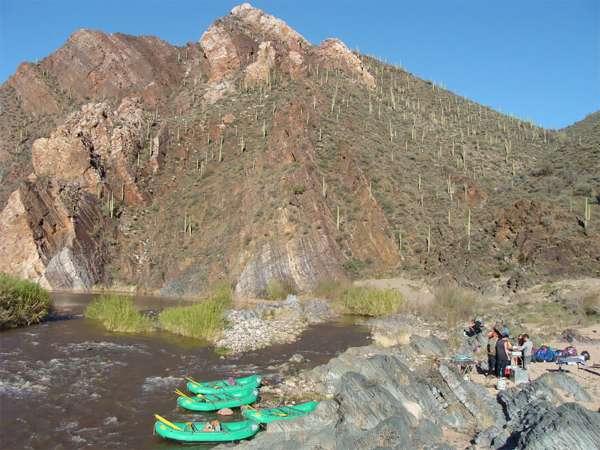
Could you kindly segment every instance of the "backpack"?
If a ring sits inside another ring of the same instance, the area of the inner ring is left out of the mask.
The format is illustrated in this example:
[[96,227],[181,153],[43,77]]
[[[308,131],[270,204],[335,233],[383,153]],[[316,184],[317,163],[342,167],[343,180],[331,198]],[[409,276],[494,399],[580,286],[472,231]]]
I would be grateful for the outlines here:
[[534,354],[532,359],[533,359],[537,362],[553,362],[556,358],[556,352],[550,348],[544,345],[545,346],[540,347]]

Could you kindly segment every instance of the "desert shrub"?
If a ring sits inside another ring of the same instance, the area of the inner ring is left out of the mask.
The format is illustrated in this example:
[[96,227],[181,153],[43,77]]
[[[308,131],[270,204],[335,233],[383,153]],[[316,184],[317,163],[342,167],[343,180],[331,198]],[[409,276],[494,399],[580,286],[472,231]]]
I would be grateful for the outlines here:
[[128,333],[141,333],[151,331],[153,327],[152,322],[149,318],[144,316],[135,308],[132,298],[127,296],[111,294],[107,294],[99,297],[91,302],[86,309],[85,316],[90,319],[98,321],[109,331]]
[[225,312],[230,305],[232,300],[231,289],[226,283],[213,289],[210,294],[209,298],[205,299],[194,305],[173,307],[167,308],[162,311],[158,319],[161,328],[172,333],[188,337],[199,339],[214,340],[220,333],[226,324]]
[[295,185],[293,188],[293,192],[295,195],[299,195],[303,194],[306,190],[306,188],[304,185],[300,184],[301,185]]
[[48,313],[50,306],[50,300],[48,292],[37,284],[29,281],[13,277],[0,272],[0,329],[17,327],[37,323],[43,319]]
[[295,289],[293,283],[287,280],[273,279],[268,282],[266,290],[266,298],[270,300],[279,300],[284,299],[290,294],[295,294]]
[[405,303],[404,297],[399,291],[391,289],[381,289],[370,287],[357,287],[353,286],[346,289],[342,294],[340,299],[344,309],[347,313],[366,316],[381,316],[396,313]]

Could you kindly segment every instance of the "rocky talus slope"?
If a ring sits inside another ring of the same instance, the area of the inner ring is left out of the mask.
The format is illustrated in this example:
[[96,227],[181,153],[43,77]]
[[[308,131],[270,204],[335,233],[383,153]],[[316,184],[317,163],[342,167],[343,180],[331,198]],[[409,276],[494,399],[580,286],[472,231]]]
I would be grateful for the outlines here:
[[446,277],[481,288],[490,278],[501,279],[511,288],[525,286],[533,280],[600,274],[600,239],[597,225],[599,188],[595,117],[566,131],[546,130],[462,98],[399,67],[353,52],[335,38],[315,46],[281,20],[244,3],[210,26],[198,41],[179,48],[152,37],[137,37],[86,30],[75,32],[63,47],[37,63],[24,63],[0,88],[0,270],[30,278],[52,288],[88,288],[96,284],[129,286],[170,295],[193,294],[224,278],[235,282],[238,296],[262,296],[273,281],[300,291],[310,291],[322,280],[404,273],[410,276]]

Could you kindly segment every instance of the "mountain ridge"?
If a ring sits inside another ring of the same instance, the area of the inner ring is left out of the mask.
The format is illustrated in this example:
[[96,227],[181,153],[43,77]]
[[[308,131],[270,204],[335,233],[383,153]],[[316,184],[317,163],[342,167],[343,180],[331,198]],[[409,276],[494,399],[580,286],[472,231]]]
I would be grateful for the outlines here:
[[[263,295],[270,282],[283,282],[300,291],[312,290],[319,282],[344,277],[407,274],[414,276],[447,277],[482,288],[499,279],[510,288],[522,287],[532,279],[600,273],[600,244],[593,223],[575,212],[585,197],[595,212],[594,193],[598,191],[593,166],[582,162],[595,151],[564,133],[545,130],[457,96],[403,70],[352,52],[338,39],[312,45],[282,21],[244,3],[209,27],[197,43],[176,48],[155,38],[103,37],[81,30],[67,49],[59,50],[25,73],[22,80],[1,85],[2,111],[13,111],[0,131],[7,145],[0,152],[4,181],[0,206],[11,193],[44,190],[74,192],[75,205],[91,203],[101,210],[107,229],[79,231],[49,252],[42,242],[53,242],[51,230],[37,227],[38,216],[15,224],[15,203],[0,219],[12,223],[12,235],[33,233],[29,247],[38,249],[6,269],[15,245],[0,247],[0,269],[43,281],[56,288],[90,287],[95,284],[130,284],[173,295],[194,293],[223,278],[235,281],[238,295]],[[50,211],[68,211],[58,224],[79,220],[59,194],[50,196]],[[53,171],[61,151],[79,163],[77,171]],[[66,65],[83,50],[98,57],[99,64]],[[575,170],[583,170],[585,189],[567,194]],[[53,285],[44,275],[49,265],[57,275],[60,285]],[[102,271],[77,270],[100,261]],[[31,257],[42,260],[31,276]],[[23,210],[36,211],[35,204],[21,204]],[[53,96],[40,109],[35,102]],[[539,189],[547,189],[555,198],[546,198]],[[85,67],[86,77],[74,70]]]

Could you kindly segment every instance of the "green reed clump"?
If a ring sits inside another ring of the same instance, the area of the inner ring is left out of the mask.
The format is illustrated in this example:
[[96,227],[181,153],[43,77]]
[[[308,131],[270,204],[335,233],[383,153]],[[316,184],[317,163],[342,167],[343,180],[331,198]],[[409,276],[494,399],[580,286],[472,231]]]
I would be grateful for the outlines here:
[[98,321],[109,331],[128,333],[141,333],[151,331],[153,327],[152,321],[147,317],[143,316],[135,307],[131,297],[112,294],[103,295],[91,302],[86,309],[85,313],[85,317]]
[[398,312],[405,304],[405,300],[402,294],[398,290],[388,289],[382,289],[370,287],[361,287],[353,286],[346,289],[342,294],[340,298],[342,306],[347,313],[366,316],[380,316],[392,314]]
[[209,340],[214,340],[220,333],[226,324],[224,315],[232,300],[231,289],[228,285],[222,284],[213,289],[209,297],[196,304],[188,306],[180,306],[167,308],[162,311],[158,319],[161,328],[169,332],[180,335],[193,338]]
[[11,328],[33,324],[39,322],[47,315],[50,308],[50,300],[48,292],[36,283],[10,276],[0,272],[0,329]]

